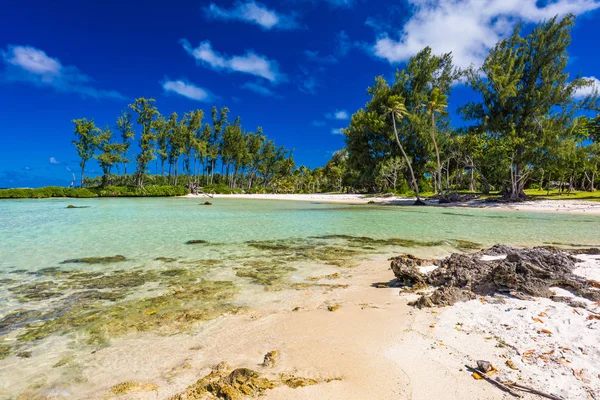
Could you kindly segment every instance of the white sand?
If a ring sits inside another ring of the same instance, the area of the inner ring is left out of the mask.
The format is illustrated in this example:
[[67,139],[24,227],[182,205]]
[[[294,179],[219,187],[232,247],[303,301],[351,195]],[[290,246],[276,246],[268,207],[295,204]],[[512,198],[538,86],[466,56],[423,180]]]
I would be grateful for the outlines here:
[[[600,315],[600,305],[574,295],[564,289],[552,288],[557,295],[575,298],[585,304],[588,309],[575,309],[565,304],[542,298],[530,302],[505,297],[487,298],[458,304],[441,310],[434,328],[425,333],[434,340],[438,340],[459,357],[456,361],[473,364],[478,359],[491,361],[506,378],[568,399],[600,398],[600,320],[588,319],[591,315]],[[585,262],[577,270],[589,278],[600,273],[600,259],[587,257]],[[512,369],[505,363],[510,359],[518,370]]]
[[504,255],[493,256],[489,255],[484,255],[480,257],[482,261],[489,261],[502,260],[506,258],[508,256]]
[[577,257],[582,260],[583,260],[573,272],[578,275],[582,276],[589,280],[592,280],[600,282],[600,269],[598,266],[600,263],[600,255],[578,255]]
[[[437,204],[437,202],[426,202],[430,205],[453,208],[483,208],[529,212],[540,212],[563,213],[594,215],[600,215],[600,202],[594,202],[579,200],[537,200],[511,204],[512,203],[489,203],[479,200],[474,200],[465,203],[453,204]],[[416,198],[399,197],[395,196],[385,197],[375,197],[357,194],[239,194],[227,195],[215,194],[213,198],[230,198],[264,200],[285,200],[319,202],[354,204],[365,204],[372,202],[376,204],[395,205],[412,205]],[[194,195],[190,194],[185,197],[199,198],[197,197],[208,199],[203,195]]]
[[421,274],[427,274],[439,268],[439,266],[435,265],[430,265],[428,266],[423,266],[417,267],[417,268]]

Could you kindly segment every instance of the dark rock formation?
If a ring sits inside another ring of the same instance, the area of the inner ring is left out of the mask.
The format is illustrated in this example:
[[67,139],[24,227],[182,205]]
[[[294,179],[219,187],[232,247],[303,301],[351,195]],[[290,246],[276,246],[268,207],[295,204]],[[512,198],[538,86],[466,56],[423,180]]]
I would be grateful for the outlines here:
[[209,243],[205,240],[190,240],[185,243],[187,244],[204,244]]
[[[451,305],[459,301],[465,301],[481,296],[493,295],[497,293],[511,295],[519,298],[540,297],[552,298],[554,294],[549,287],[560,287],[593,301],[600,301],[600,291],[583,278],[572,273],[578,260],[568,252],[552,247],[519,249],[501,245],[497,245],[489,249],[473,254],[461,254],[455,253],[443,260],[420,260],[413,256],[401,256],[392,260],[391,267],[400,284],[422,287],[428,285],[438,288],[431,295],[422,297],[413,304],[422,307]],[[428,274],[421,274],[416,266],[430,265],[434,264],[440,267]],[[482,260],[482,255],[506,255],[505,259],[486,261]]]
[[70,259],[62,261],[61,264],[73,263],[96,264],[101,264],[118,262],[122,262],[127,260],[125,256],[121,255],[114,255],[116,256],[98,257],[91,257],[74,259]]

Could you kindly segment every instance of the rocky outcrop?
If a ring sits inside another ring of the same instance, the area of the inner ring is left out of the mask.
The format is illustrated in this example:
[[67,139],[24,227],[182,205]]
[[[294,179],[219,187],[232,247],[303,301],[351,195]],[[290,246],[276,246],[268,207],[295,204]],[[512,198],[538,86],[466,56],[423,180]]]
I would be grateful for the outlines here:
[[419,271],[418,267],[420,267],[434,264],[435,260],[428,260],[420,259],[412,255],[409,254],[396,257],[391,260],[391,268],[395,275],[397,280],[397,283],[402,286],[411,286],[417,288],[423,287],[427,285],[425,275]]
[[[431,260],[420,260],[413,256],[401,256],[392,260],[391,267],[400,284],[423,287],[425,285],[437,287],[431,295],[422,297],[413,304],[421,307],[442,306],[451,305],[457,302],[469,300],[479,296],[493,295],[497,293],[510,295],[521,298],[536,297],[552,298],[554,294],[549,287],[560,287],[593,301],[600,301],[600,291],[583,278],[572,273],[578,260],[568,252],[552,247],[519,249],[501,245],[497,245],[492,248],[471,254],[461,254],[455,253],[443,260],[434,261],[440,267],[428,274],[421,273],[416,267],[435,263]],[[506,255],[507,258],[488,260],[481,257],[485,255]]]

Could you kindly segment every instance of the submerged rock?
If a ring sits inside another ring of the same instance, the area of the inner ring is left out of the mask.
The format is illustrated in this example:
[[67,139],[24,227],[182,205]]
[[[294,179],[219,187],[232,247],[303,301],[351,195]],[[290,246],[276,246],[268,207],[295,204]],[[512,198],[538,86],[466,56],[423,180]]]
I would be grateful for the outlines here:
[[70,209],[84,208],[88,208],[91,206],[81,206],[69,205],[65,208]]
[[202,205],[212,205],[212,202],[208,201],[204,201],[206,202],[199,204]]
[[189,240],[185,243],[189,245],[190,244],[204,244],[209,243],[205,240]]
[[122,262],[127,260],[126,256],[120,255],[114,255],[116,256],[96,257],[79,258],[73,259],[68,259],[61,262],[60,264],[76,263],[93,264],[100,264],[109,263]]
[[153,384],[136,382],[130,381],[126,381],[128,382],[123,382],[114,386],[110,390],[111,394],[120,396],[121,395],[133,392],[149,392],[158,390],[158,386]]
[[[583,278],[572,273],[578,260],[567,252],[556,248],[541,248],[519,249],[501,245],[497,245],[489,249],[473,254],[453,254],[444,260],[434,261],[440,267],[428,274],[422,274],[416,267],[431,264],[432,260],[420,260],[413,256],[400,256],[393,259],[391,265],[393,271],[400,283],[416,287],[428,285],[438,288],[431,295],[422,297],[412,304],[421,307],[442,306],[451,305],[460,301],[466,301],[481,296],[493,295],[497,293],[510,295],[520,298],[526,298],[530,296],[551,298],[554,294],[549,287],[561,287],[593,301],[600,301],[600,292]],[[504,259],[483,260],[482,255],[507,255]]]

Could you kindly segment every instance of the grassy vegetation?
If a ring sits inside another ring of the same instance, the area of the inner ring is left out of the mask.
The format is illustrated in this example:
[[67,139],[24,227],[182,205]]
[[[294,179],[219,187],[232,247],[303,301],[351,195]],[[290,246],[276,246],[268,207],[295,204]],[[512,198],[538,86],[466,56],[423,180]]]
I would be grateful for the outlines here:
[[76,189],[52,186],[33,189],[4,189],[0,190],[0,198],[18,199],[33,198],[42,198],[63,197],[84,198],[97,197],[97,194],[90,190],[85,188],[80,188]]
[[188,188],[181,186],[148,186],[142,189],[122,186],[111,186],[100,188],[73,188],[53,187],[47,187],[31,189],[0,189],[0,199],[16,199],[39,198],[59,198],[63,197],[70,198],[118,197],[158,197],[181,196],[189,193]]
[[600,202],[600,191],[591,192],[581,191],[574,191],[570,193],[564,192],[560,193],[560,191],[556,189],[552,190],[549,193],[547,190],[529,189],[524,191],[529,197],[533,198],[555,200],[577,200],[596,201]]

